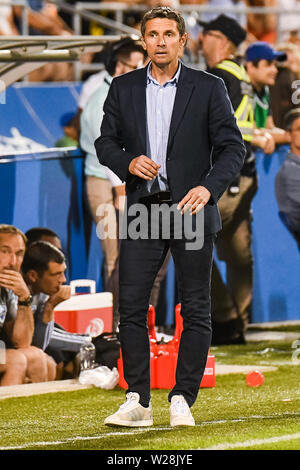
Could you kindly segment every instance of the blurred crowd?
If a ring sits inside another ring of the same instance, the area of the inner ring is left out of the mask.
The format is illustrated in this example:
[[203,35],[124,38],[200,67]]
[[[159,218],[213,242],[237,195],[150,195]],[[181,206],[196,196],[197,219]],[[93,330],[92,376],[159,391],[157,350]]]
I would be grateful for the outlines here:
[[[228,15],[237,19],[242,26],[246,28],[252,39],[266,41],[273,44],[279,40],[289,40],[293,42],[299,42],[299,16],[284,10],[300,11],[300,0],[180,0],[149,0],[145,1],[137,0],[117,0],[127,5],[124,17],[124,24],[138,29],[143,12],[134,9],[135,5],[143,6],[147,9],[160,5],[170,6],[174,8],[179,8],[183,5],[192,7],[194,5],[219,9],[218,13],[212,12],[206,12],[196,13],[192,11],[187,23],[192,30],[197,18],[205,21],[209,21],[222,12],[228,11]],[[63,10],[46,0],[27,0],[29,33],[35,35],[39,34],[56,35],[73,34],[72,14]],[[3,0],[0,0],[0,35],[20,34],[21,28],[22,6],[9,5]],[[83,33],[97,35],[110,32],[96,25],[94,21],[84,20]],[[275,13],[247,13],[241,12],[244,7],[271,7],[283,10],[279,16]],[[68,0],[64,3],[71,6],[76,5],[76,0]],[[102,12],[100,13],[109,17],[109,12]]]
[[[192,7],[184,15],[189,36],[185,54],[186,60],[193,63],[201,63],[198,37],[201,29],[197,20],[210,21],[220,13],[224,12],[238,21],[247,31],[247,38],[243,45],[244,49],[250,43],[258,40],[267,42],[273,45],[285,42],[300,46],[299,28],[299,15],[284,11],[293,10],[300,13],[300,0],[294,0],[160,0],[118,0],[119,3],[123,3],[128,6],[123,12],[123,23],[139,31],[143,11],[135,10],[135,6],[143,6],[147,9],[159,5],[171,6],[175,8],[186,7]],[[74,31],[73,14],[58,8],[55,4],[45,0],[27,0],[28,11],[28,27],[30,35],[72,35],[79,32]],[[22,31],[22,6],[4,4],[4,0],[0,0],[0,35],[19,35]],[[38,71],[30,74],[29,81],[66,81],[74,79],[74,66],[69,64],[61,63],[59,64],[49,64]],[[91,35],[116,34],[113,30],[102,26],[94,21],[81,18],[81,34]],[[280,16],[273,12],[263,13],[244,13],[242,9],[246,7],[270,7],[282,9]],[[111,19],[115,19],[115,12],[99,10],[89,10]],[[193,10],[193,5],[204,7],[213,7],[220,10],[215,12]],[[92,56],[86,53],[81,60],[86,61],[98,61],[98,55]],[[64,3],[70,6],[75,6],[76,0],[68,0]]]

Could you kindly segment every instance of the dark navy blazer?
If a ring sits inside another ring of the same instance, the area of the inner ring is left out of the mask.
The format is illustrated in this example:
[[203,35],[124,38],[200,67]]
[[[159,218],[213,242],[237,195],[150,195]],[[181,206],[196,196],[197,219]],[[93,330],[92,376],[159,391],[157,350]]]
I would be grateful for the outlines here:
[[[245,156],[245,148],[223,80],[206,72],[192,69],[182,64],[170,126],[166,160],[168,183],[174,204],[179,202],[192,187],[202,185],[210,191],[211,197],[204,209],[205,233],[215,233],[221,229],[221,222],[217,202],[228,186],[240,172]],[[144,181],[140,178],[129,173],[128,168],[132,159],[142,154],[146,155],[146,84],[147,68],[142,68],[114,78],[104,105],[104,115],[101,128],[101,136],[94,142],[99,162],[108,167],[126,182],[127,206],[136,203],[140,198]]]

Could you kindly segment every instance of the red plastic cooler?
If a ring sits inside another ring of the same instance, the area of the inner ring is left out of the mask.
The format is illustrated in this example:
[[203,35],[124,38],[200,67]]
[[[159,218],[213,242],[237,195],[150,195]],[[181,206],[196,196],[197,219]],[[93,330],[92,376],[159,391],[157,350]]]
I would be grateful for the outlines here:
[[[155,311],[153,306],[149,306],[148,315],[148,323],[150,347],[150,363],[151,389],[171,389],[175,384],[175,377],[179,346],[181,334],[183,327],[183,320],[180,311],[182,305],[178,304],[175,309],[176,326],[174,336],[168,343],[159,343],[157,340],[155,330]],[[202,388],[211,387],[215,387],[216,383],[215,378],[215,357],[209,354],[207,358],[207,361],[204,373],[200,386]],[[119,382],[119,386],[126,389],[128,387],[123,374],[123,366],[122,357],[121,355],[118,361]]]
[[[113,300],[112,293],[108,292],[100,293],[95,292],[96,283],[92,280],[77,280],[70,282],[71,290],[71,298],[57,305],[54,311],[54,316],[55,322],[59,324],[69,332],[78,333],[86,333],[94,337],[99,335],[104,332],[111,332],[113,328]],[[90,287],[90,294],[84,294],[76,295],[76,287]]]

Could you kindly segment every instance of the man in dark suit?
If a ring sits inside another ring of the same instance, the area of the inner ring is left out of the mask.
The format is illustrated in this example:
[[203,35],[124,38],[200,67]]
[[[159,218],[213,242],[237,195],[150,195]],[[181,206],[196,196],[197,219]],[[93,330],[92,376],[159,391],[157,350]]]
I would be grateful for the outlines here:
[[[222,80],[207,73],[186,68],[180,60],[186,40],[184,21],[179,13],[167,7],[157,7],[146,13],[141,23],[142,43],[151,61],[147,67],[114,79],[104,106],[104,115],[100,137],[94,142],[99,160],[117,174],[126,184],[128,223],[127,236],[122,239],[120,255],[120,335],[125,379],[128,385],[126,401],[116,413],[106,418],[105,424],[120,426],[150,426],[153,422],[150,398],[150,357],[147,318],[150,291],[156,275],[170,247],[174,261],[180,295],[184,329],[181,336],[176,373],[176,383],[169,395],[171,426],[190,425],[196,424],[189,408],[195,402],[205,367],[211,338],[210,309],[210,279],[213,247],[216,233],[221,229],[217,201],[240,170],[244,159],[245,151],[240,132],[236,124],[232,107]],[[183,218],[189,213],[194,228],[195,244],[187,243],[191,238],[184,229],[180,238],[175,222],[169,224],[170,234],[166,236],[163,225],[164,217],[157,221],[152,218],[153,206],[164,204]],[[139,238],[130,228],[135,204],[142,204],[151,215],[140,223],[148,227]],[[160,227],[159,237],[149,235],[154,225]]]

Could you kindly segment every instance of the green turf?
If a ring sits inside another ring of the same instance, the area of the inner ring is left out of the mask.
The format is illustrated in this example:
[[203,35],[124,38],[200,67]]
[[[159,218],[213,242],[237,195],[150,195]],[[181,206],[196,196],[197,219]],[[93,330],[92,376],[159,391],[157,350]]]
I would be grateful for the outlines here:
[[[171,429],[169,425],[169,409],[167,401],[168,390],[152,390],[152,402],[154,410],[154,427],[145,429],[111,428],[103,425],[104,417],[115,411],[124,400],[124,390],[116,388],[110,392],[96,388],[78,391],[57,393],[35,396],[0,400],[0,448],[53,449],[76,450],[80,449],[119,450],[135,450],[148,449],[152,450],[201,449],[221,446],[230,450],[230,444],[236,449],[300,449],[300,398],[299,377],[300,365],[292,362],[292,341],[279,342],[250,343],[244,346],[215,347],[211,349],[218,363],[228,364],[275,365],[279,368],[271,372],[265,372],[265,382],[260,388],[247,387],[244,374],[234,374],[217,377],[215,388],[200,389],[198,399],[192,409],[197,425],[193,428]],[[293,435],[293,439],[286,437]]]
[[259,325],[254,324],[250,325],[249,330],[249,331],[254,332],[254,331],[258,332],[265,331],[289,332],[292,332],[299,333],[300,325],[298,321],[294,323],[284,323],[274,324],[276,325],[269,324],[269,328],[264,328],[264,324],[257,324]]

